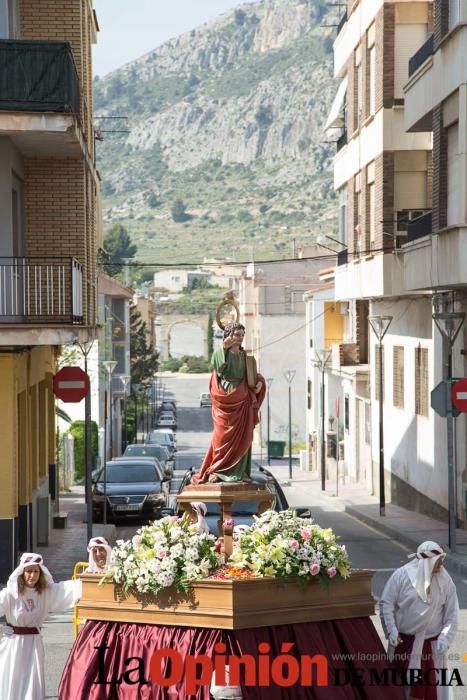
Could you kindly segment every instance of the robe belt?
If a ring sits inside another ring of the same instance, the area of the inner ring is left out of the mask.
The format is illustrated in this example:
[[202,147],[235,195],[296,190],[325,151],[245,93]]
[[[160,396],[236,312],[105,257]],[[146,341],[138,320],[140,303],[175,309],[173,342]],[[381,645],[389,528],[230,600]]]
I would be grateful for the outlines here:
[[11,629],[12,629],[14,634],[21,635],[33,635],[40,634],[40,630],[36,627],[21,627],[12,625],[8,623],[7,622],[7,626]]

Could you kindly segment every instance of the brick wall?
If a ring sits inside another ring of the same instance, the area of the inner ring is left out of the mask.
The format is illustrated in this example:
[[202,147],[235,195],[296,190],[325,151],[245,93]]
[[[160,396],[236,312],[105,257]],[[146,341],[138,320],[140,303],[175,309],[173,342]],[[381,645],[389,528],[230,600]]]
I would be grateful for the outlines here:
[[433,109],[432,117],[433,139],[432,172],[432,206],[433,204],[432,222],[433,232],[435,233],[447,225],[447,135],[446,130],[443,126],[442,115],[442,106],[439,105]]
[[83,300],[85,323],[90,319],[88,304],[88,286],[93,283],[94,271],[87,254],[91,242],[88,229],[87,209],[85,180],[86,176],[84,161],[68,159],[59,160],[51,158],[47,159],[30,158],[25,160],[24,183],[25,243],[25,255],[29,257],[75,257],[83,266]]
[[376,112],[383,107],[392,107],[394,102],[394,47],[395,25],[395,5],[385,4],[381,9],[376,16],[375,21],[376,57],[376,83],[375,98]]
[[435,0],[433,3],[433,21],[434,43],[435,52],[438,47],[442,39],[448,31],[449,15],[449,0]]
[[383,235],[383,230],[390,233],[392,229],[387,227],[390,225],[382,222],[392,222],[394,218],[394,156],[393,152],[385,152],[375,159],[375,185],[376,189],[375,216],[375,248],[389,250],[393,248],[393,240],[391,236]]

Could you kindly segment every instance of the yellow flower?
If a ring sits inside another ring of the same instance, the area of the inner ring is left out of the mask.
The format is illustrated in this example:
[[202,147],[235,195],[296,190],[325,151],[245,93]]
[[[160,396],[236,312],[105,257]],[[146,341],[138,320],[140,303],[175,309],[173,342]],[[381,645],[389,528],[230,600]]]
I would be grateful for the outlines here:
[[273,567],[271,566],[267,566],[269,567],[265,567],[264,572],[264,576],[269,576],[273,577],[275,572]]

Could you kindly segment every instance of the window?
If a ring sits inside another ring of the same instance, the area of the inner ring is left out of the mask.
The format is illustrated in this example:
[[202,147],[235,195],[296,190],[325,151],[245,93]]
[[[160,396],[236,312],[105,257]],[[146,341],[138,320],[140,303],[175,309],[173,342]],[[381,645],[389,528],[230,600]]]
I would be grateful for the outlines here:
[[307,384],[307,405],[308,409],[311,409],[312,405],[312,382],[309,378]]
[[345,393],[344,398],[344,427],[346,432],[349,432],[349,422],[350,424],[349,415],[349,395]]
[[393,346],[393,406],[400,408],[404,408],[404,347],[400,346]]
[[[380,399],[379,384],[380,360],[380,356],[379,347],[377,344],[375,347],[375,375],[374,379],[375,393],[375,398],[378,402]],[[382,399],[384,402],[384,346],[381,351],[381,355],[382,361],[381,365],[382,367]]]
[[394,97],[397,99],[404,99],[403,86],[408,82],[408,66],[409,60],[424,43],[427,36],[427,25],[424,23],[410,23],[405,24],[396,24],[395,28],[394,49]]
[[365,444],[371,445],[371,407],[369,403],[365,403]]
[[415,414],[418,415],[428,417],[429,401],[429,393],[428,388],[429,384],[428,369],[428,349],[426,348],[417,347],[415,350]]
[[374,46],[372,46],[369,52],[370,72],[370,114],[374,114],[376,111],[376,50]]

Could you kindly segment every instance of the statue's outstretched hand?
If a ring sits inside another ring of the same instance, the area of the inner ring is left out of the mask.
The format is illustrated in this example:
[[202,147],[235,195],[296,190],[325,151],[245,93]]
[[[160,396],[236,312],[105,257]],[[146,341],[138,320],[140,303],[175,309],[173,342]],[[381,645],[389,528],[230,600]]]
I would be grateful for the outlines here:
[[262,382],[258,381],[256,385],[254,390],[255,394],[261,393],[260,392],[262,388]]

